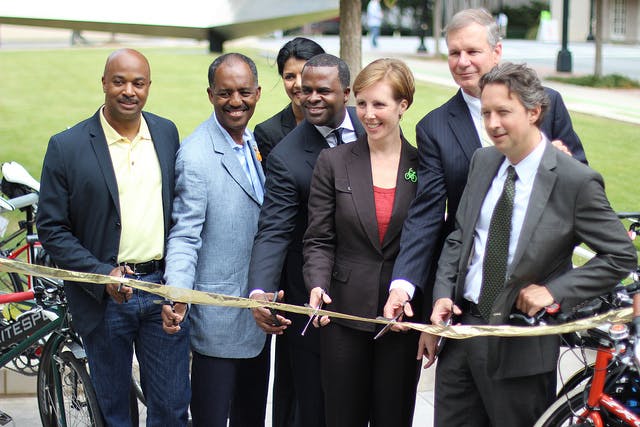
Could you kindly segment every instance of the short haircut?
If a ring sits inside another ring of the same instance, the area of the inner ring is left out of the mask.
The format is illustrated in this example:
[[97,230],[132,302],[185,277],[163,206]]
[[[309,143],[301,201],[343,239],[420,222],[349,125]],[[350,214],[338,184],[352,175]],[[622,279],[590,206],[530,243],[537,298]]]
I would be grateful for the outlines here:
[[312,40],[302,37],[296,37],[283,45],[278,54],[276,60],[279,75],[282,76],[285,63],[291,58],[302,60],[307,60],[319,54],[325,53],[324,49],[319,44]]
[[215,74],[219,66],[227,62],[234,60],[240,60],[248,65],[253,75],[254,81],[256,88],[258,85],[258,74],[256,66],[252,59],[242,54],[238,53],[228,53],[218,57],[213,61],[209,67],[208,72],[208,82],[210,87],[214,89],[215,78]]
[[356,96],[361,91],[380,81],[387,81],[392,88],[393,96],[396,101],[406,100],[409,106],[412,104],[415,91],[414,77],[411,71],[403,61],[392,58],[382,58],[374,61],[369,64],[356,76],[353,86],[353,91]]
[[333,67],[338,69],[338,75],[342,88],[346,89],[350,87],[350,72],[348,66],[342,59],[330,54],[323,53],[315,56],[309,59],[305,65],[303,71],[308,67]]
[[535,125],[539,126],[549,106],[549,97],[545,92],[540,80],[534,70],[525,64],[515,64],[510,62],[506,62],[496,66],[479,80],[479,85],[482,92],[488,84],[503,84],[508,88],[509,92],[517,95],[526,110],[532,110],[538,106],[541,106],[541,113]]
[[485,27],[487,31],[487,42],[493,49],[501,39],[498,26],[492,15],[485,8],[476,8],[474,9],[464,9],[455,14],[444,30],[445,39],[447,42],[449,33],[454,32],[475,23]]

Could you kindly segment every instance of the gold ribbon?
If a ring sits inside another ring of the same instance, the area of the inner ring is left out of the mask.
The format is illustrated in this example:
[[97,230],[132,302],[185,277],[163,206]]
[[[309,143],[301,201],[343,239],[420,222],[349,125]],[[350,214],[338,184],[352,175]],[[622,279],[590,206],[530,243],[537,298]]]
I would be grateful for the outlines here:
[[[252,308],[267,307],[282,311],[310,315],[317,312],[312,308],[262,300],[256,300],[157,284],[126,278],[97,274],[76,272],[31,264],[0,257],[0,271],[12,272],[25,275],[51,278],[69,281],[100,284],[119,283],[155,294],[170,300],[189,303],[241,308]],[[632,307],[607,312],[603,314],[558,325],[548,326],[524,327],[505,325],[464,325],[444,326],[407,322],[398,322],[398,325],[403,325],[415,330],[454,339],[461,339],[479,336],[496,336],[509,337],[553,335],[590,329],[605,323],[628,323],[632,317]],[[326,310],[318,310],[317,315],[325,315],[335,318],[386,325],[390,320],[365,318]]]

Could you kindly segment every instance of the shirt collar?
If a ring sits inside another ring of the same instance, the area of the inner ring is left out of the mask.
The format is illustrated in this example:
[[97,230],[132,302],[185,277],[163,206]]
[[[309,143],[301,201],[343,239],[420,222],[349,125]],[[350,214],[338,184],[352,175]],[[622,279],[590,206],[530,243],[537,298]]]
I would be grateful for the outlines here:
[[478,119],[482,119],[481,110],[481,100],[478,98],[472,96],[463,91],[461,91],[464,100],[468,107],[471,114],[473,118]]
[[[220,132],[224,135],[225,139],[232,149],[239,146],[233,139],[229,133],[219,122],[214,112],[212,115],[215,123]],[[245,127],[242,138],[246,145],[248,143],[250,144],[253,139],[253,134],[249,131],[247,127]]]
[[[345,110],[345,116],[342,123],[337,127],[349,130],[355,133],[354,127],[349,114],[347,110]],[[314,125],[318,131],[322,134],[322,136],[326,139],[329,134],[335,129],[327,126],[320,126]]]
[[[108,146],[118,142],[128,140],[124,137],[119,134],[108,122],[104,114],[104,105],[100,110],[100,121]],[[136,136],[134,139],[151,140],[151,135],[143,115],[141,115],[140,127]]]
[[[530,186],[534,180],[548,141],[547,137],[540,131],[541,140],[531,153],[530,153],[516,165],[513,165],[516,171],[519,180],[524,184]],[[506,169],[511,164],[507,158],[505,158],[498,171],[498,176],[506,175]]]

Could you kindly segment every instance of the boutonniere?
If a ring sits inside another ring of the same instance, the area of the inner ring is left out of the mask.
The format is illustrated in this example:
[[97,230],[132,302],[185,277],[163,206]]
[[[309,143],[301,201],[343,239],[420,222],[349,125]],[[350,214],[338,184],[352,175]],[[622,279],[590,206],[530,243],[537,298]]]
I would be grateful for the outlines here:
[[416,171],[412,168],[409,168],[409,170],[405,172],[404,176],[405,180],[415,183],[417,182],[417,175]]
[[252,145],[254,151],[257,159],[260,162],[262,162],[262,157],[260,152],[257,146],[258,145]]

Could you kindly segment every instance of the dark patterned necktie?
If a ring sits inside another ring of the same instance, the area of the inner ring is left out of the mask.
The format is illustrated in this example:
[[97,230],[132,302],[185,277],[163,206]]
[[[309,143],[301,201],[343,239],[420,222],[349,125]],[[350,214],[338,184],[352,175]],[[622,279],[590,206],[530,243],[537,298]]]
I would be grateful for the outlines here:
[[334,134],[336,141],[336,146],[341,145],[344,143],[342,139],[342,127],[335,129],[331,132]]
[[495,206],[490,223],[483,264],[482,285],[478,305],[479,310],[485,320],[489,319],[494,301],[503,288],[505,283],[511,230],[511,223],[515,192],[515,183],[517,176],[514,167],[510,165],[507,169],[507,176],[502,193]]

